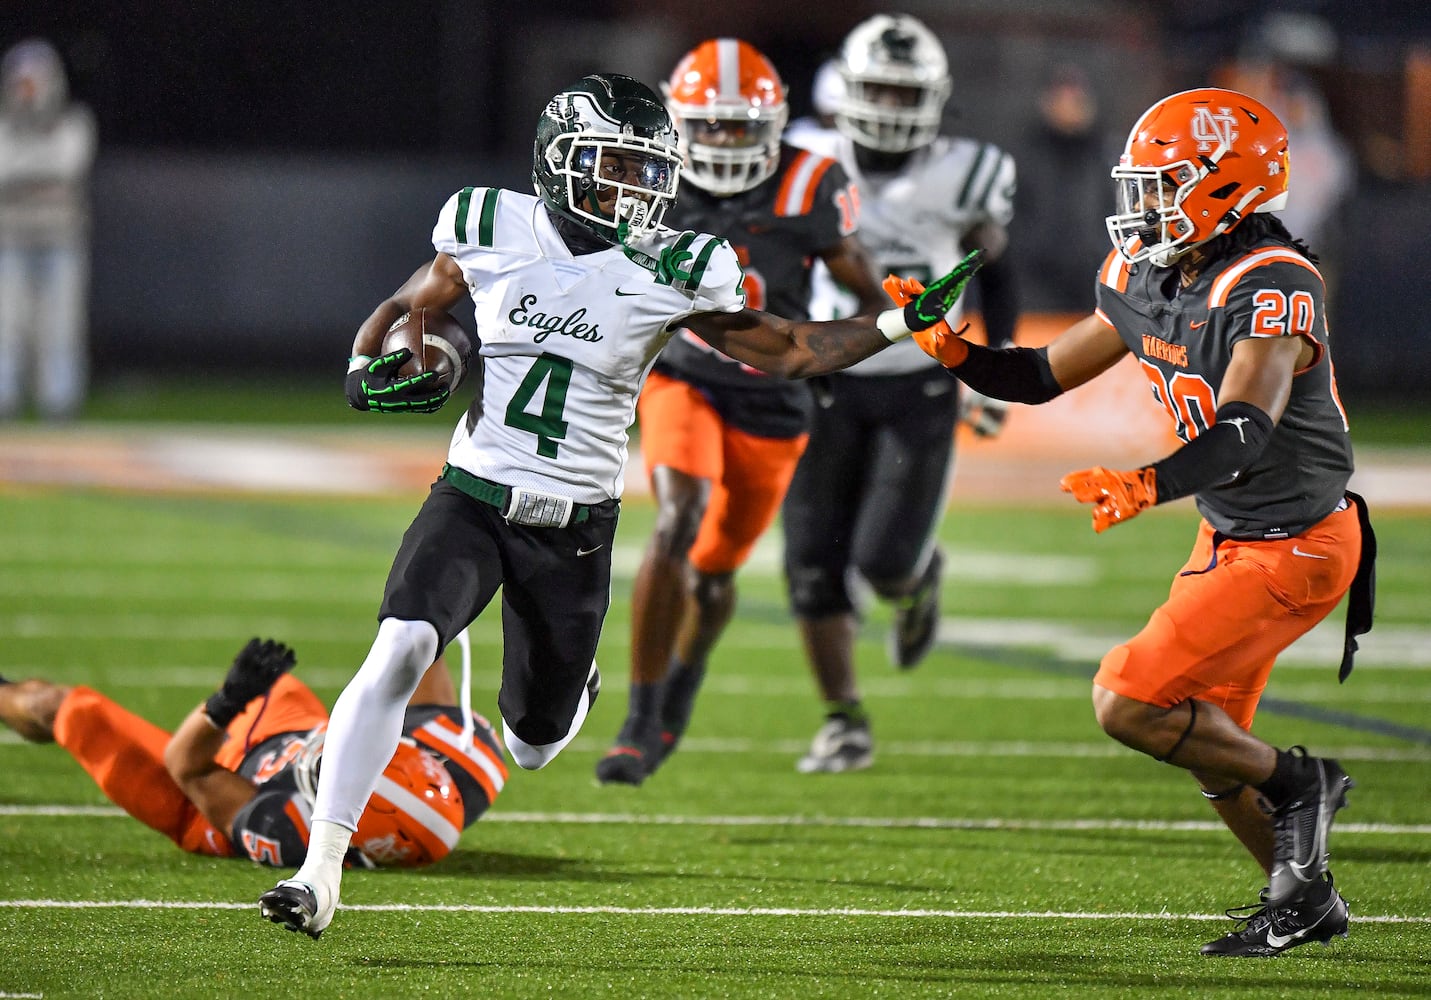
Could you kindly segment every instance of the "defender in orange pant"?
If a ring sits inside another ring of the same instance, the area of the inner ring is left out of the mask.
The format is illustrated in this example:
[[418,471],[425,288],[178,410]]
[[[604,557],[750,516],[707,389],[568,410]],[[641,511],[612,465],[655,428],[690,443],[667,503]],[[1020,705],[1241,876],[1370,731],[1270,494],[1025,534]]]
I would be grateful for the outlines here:
[[[1347,933],[1348,911],[1329,874],[1328,834],[1353,782],[1336,761],[1269,745],[1250,732],[1256,708],[1277,656],[1349,596],[1341,679],[1350,673],[1357,636],[1372,626],[1375,544],[1365,500],[1345,490],[1354,467],[1349,429],[1332,366],[1324,284],[1313,253],[1273,215],[1287,204],[1290,164],[1286,129],[1271,110],[1249,95],[1202,88],[1173,95],[1153,105],[1134,125],[1112,177],[1117,182],[1118,212],[1106,221],[1115,248],[1099,269],[1094,312],[1062,332],[1045,349],[992,351],[967,343],[947,328],[924,330],[914,338],[956,377],[980,392],[1015,402],[1044,403],[1097,377],[1131,354],[1184,444],[1162,460],[1133,470],[1085,469],[1064,476],[1061,487],[1092,507],[1096,532],[1123,523],[1153,505],[1193,495],[1203,521],[1191,555],[1164,601],[1138,635],[1106,654],[1094,679],[1093,700],[1097,720],[1108,736],[1192,774],[1217,812],[1267,876],[1267,887],[1241,927],[1201,948],[1212,956],[1266,956]],[[887,289],[901,302],[920,291],[918,284],[893,278]]]
[[[300,864],[306,852],[312,797],[329,713],[319,698],[290,672],[295,657],[284,644],[254,639],[239,653],[222,688],[190,713],[172,735],[91,688],[31,680],[13,683],[0,679],[0,719],[31,743],[56,742],[69,752],[115,805],[193,854],[244,858],[279,867]],[[473,714],[470,741],[463,738],[462,714],[446,666],[440,659],[427,673],[409,705],[402,740],[361,820],[348,861],[363,867],[428,865],[449,853],[464,828],[477,820],[504,786],[507,772],[500,743],[487,720]],[[428,808],[407,809],[416,794]]]

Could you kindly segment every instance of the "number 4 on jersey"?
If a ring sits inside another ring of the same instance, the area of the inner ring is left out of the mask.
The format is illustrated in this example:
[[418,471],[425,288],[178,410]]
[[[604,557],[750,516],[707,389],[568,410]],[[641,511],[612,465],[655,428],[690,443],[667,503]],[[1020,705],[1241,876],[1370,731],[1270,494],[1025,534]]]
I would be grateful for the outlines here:
[[[537,454],[542,457],[555,459],[558,455],[558,442],[567,436],[568,424],[563,418],[564,408],[572,374],[572,361],[554,355],[543,353],[537,357],[533,365],[518,387],[506,410],[505,422],[508,426],[534,434],[537,438]],[[544,382],[546,383],[539,414],[530,413],[529,407]]]

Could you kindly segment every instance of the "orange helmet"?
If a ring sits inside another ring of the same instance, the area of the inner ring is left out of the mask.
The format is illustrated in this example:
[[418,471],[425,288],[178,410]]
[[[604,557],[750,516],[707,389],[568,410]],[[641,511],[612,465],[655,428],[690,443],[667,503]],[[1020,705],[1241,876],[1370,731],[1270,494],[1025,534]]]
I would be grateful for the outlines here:
[[1110,173],[1117,183],[1117,213],[1106,220],[1111,240],[1129,262],[1148,260],[1164,268],[1192,249],[1233,228],[1250,212],[1277,212],[1286,206],[1288,187],[1288,141],[1286,128],[1266,106],[1251,97],[1229,90],[1206,88],[1177,93],[1156,103],[1134,125],[1118,164]]
[[[375,865],[395,867],[420,867],[443,859],[457,843],[463,828],[464,817],[461,793],[442,763],[405,736],[380,776],[375,789],[359,819],[351,844]],[[326,729],[326,725],[317,727],[308,737],[295,763],[295,776],[300,793],[311,802],[315,798]]]
[[773,175],[778,165],[781,138],[789,114],[784,85],[771,62],[750,44],[735,38],[716,38],[703,42],[681,58],[662,90],[679,135],[678,146],[684,160],[683,178],[710,193],[726,197],[755,187]]

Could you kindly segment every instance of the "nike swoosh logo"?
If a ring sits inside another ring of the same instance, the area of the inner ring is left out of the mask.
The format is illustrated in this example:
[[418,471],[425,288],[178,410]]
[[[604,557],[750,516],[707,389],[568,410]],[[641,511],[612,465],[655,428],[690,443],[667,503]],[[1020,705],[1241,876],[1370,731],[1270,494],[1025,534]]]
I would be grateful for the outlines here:
[[584,557],[592,554],[598,551],[604,547],[604,545],[599,545],[589,549],[578,548],[576,554],[579,557]]
[[624,297],[642,295],[647,294],[643,291],[624,291],[618,287],[615,291],[615,295]]
[[1329,556],[1303,552],[1298,546],[1294,545],[1293,551],[1293,555],[1309,558],[1327,560]]
[[1269,930],[1266,940],[1268,946],[1275,949],[1282,949],[1301,935],[1295,934],[1283,936],[1274,933]]
[[1208,320],[1206,320],[1199,322],[1190,322],[1190,329],[1195,330],[1199,329],[1207,324]]

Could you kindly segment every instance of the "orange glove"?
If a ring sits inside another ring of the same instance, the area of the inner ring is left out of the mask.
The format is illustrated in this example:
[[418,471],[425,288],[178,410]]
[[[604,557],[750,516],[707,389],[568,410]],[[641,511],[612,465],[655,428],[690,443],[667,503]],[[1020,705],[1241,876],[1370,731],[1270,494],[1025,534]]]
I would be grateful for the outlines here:
[[1129,520],[1142,511],[1156,504],[1156,474],[1152,466],[1130,471],[1117,471],[1098,467],[1066,474],[1060,481],[1060,489],[1071,494],[1078,502],[1094,504],[1092,516],[1094,531],[1100,533],[1112,526]]
[[[951,368],[963,363],[968,353],[967,344],[949,326],[947,321],[941,321],[928,329],[913,333],[912,337],[921,349],[947,367]],[[925,290],[923,284],[916,279],[888,275],[881,284],[896,306],[903,307]]]

